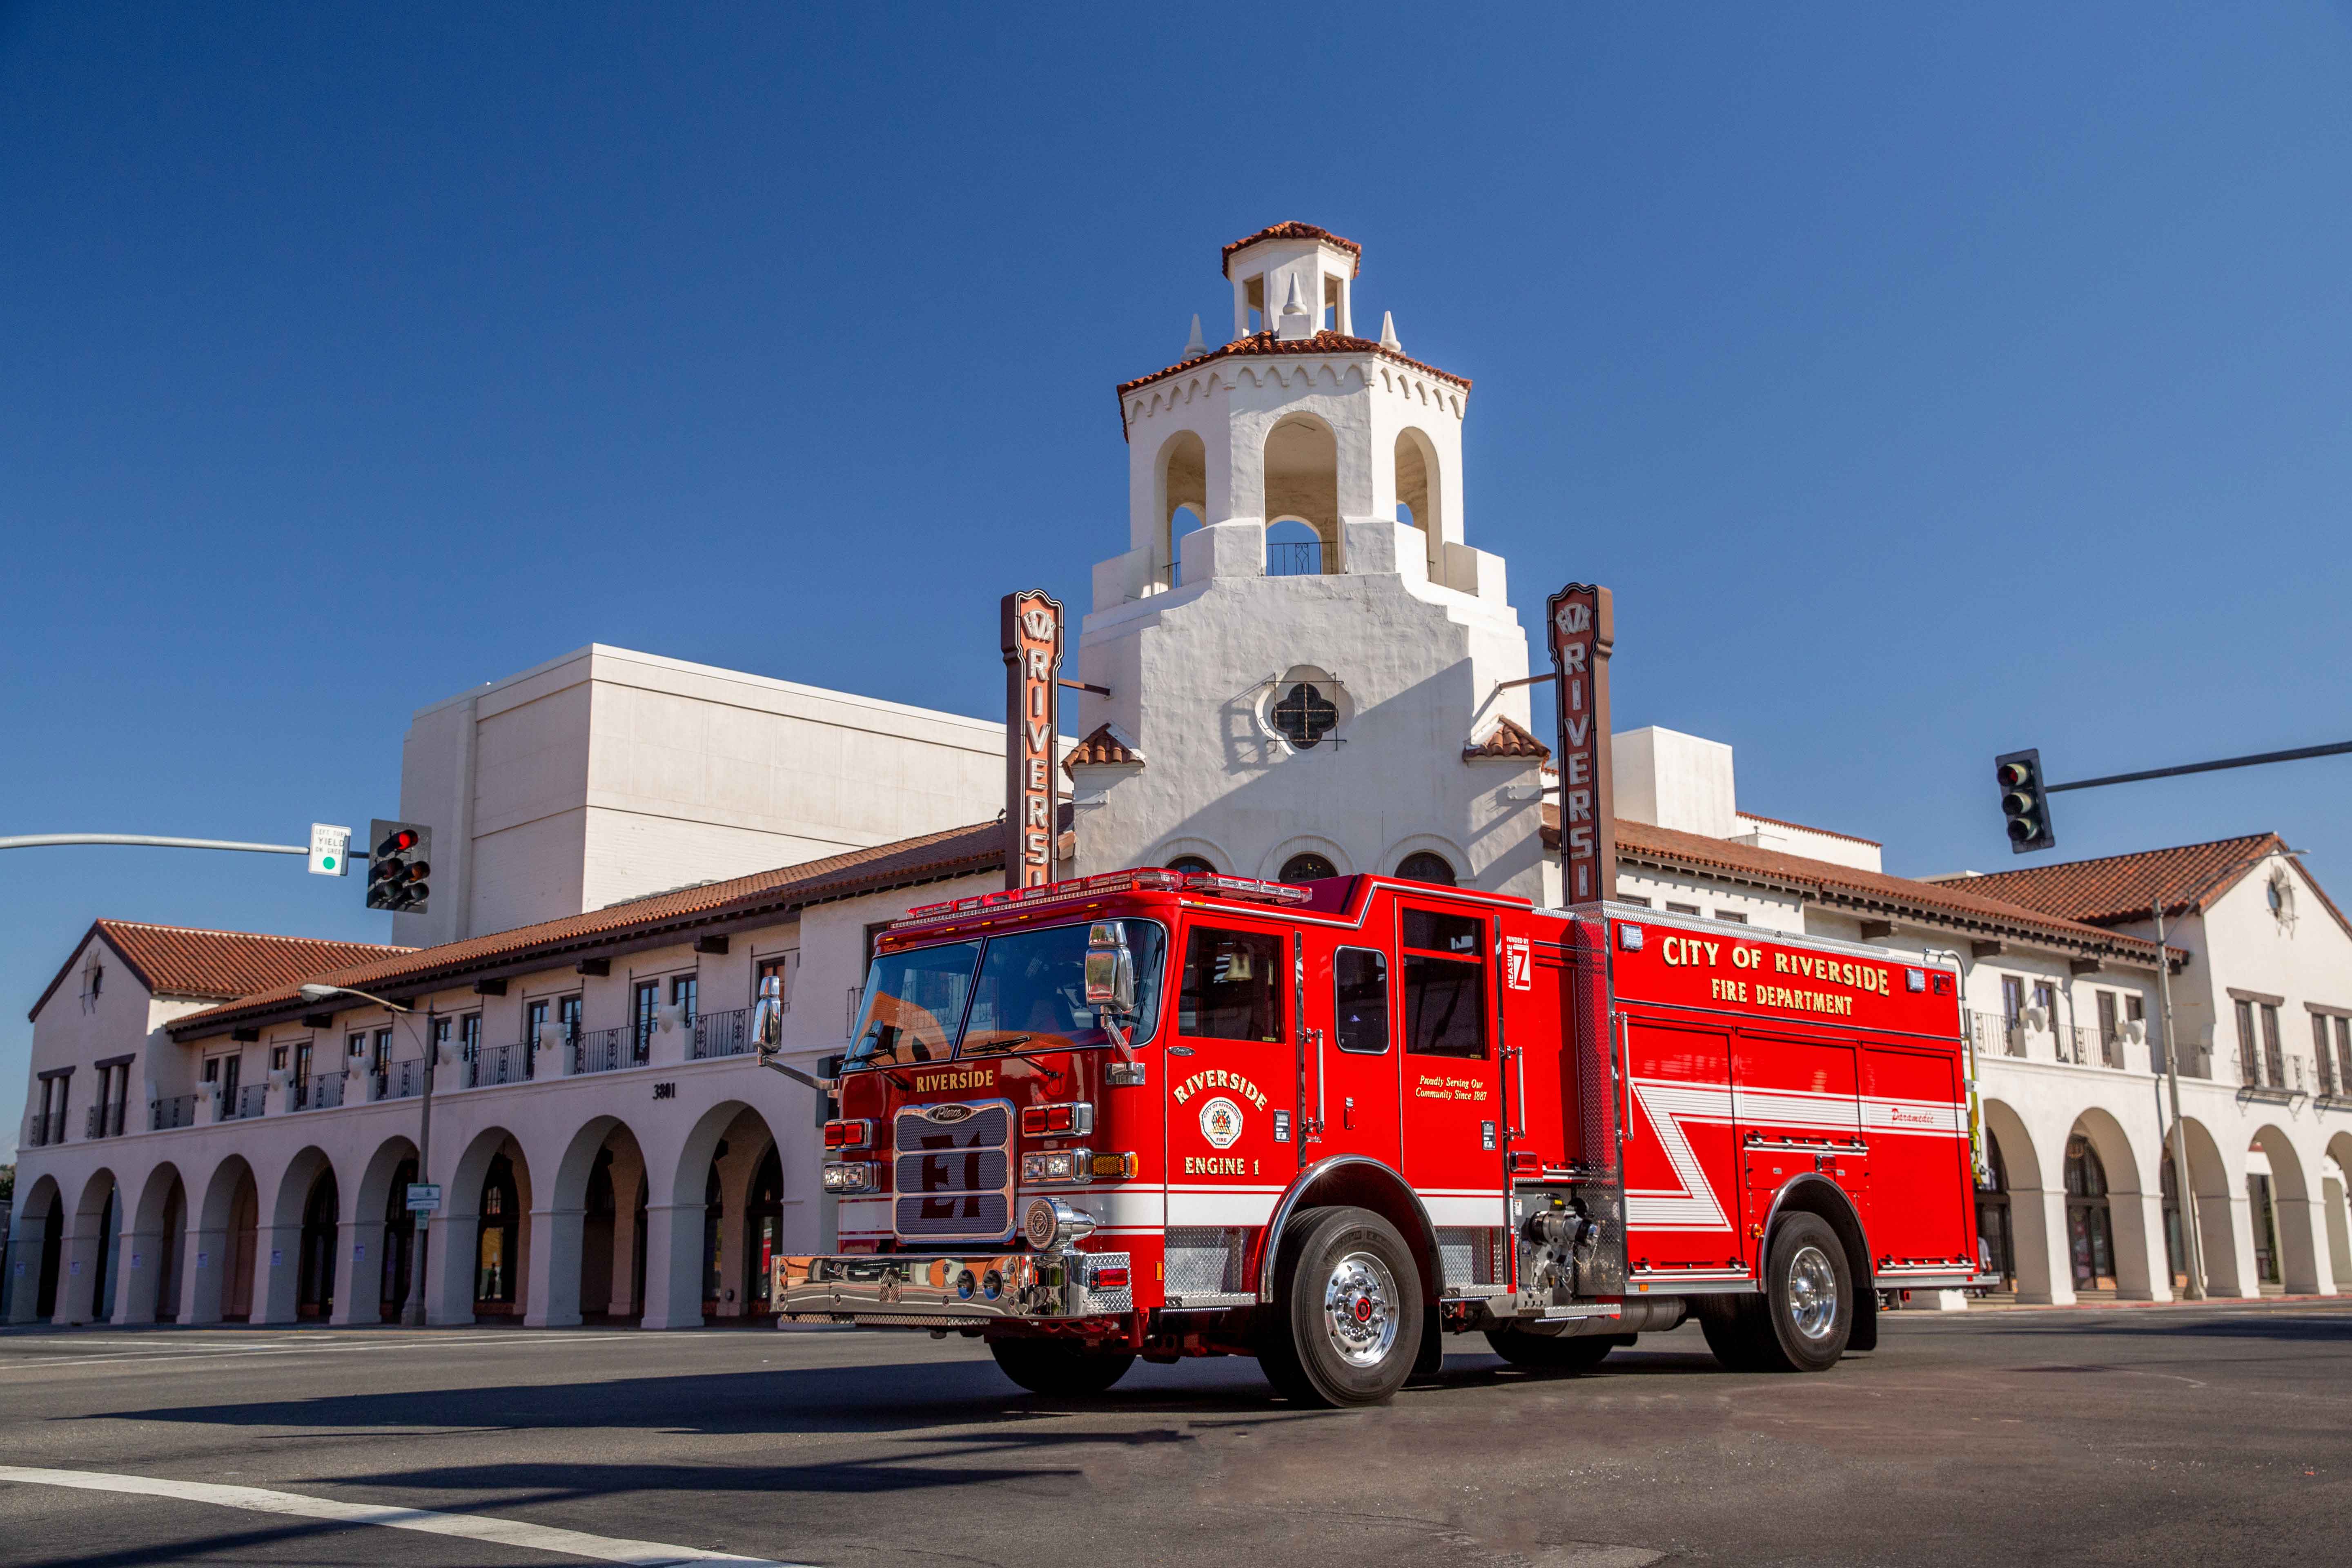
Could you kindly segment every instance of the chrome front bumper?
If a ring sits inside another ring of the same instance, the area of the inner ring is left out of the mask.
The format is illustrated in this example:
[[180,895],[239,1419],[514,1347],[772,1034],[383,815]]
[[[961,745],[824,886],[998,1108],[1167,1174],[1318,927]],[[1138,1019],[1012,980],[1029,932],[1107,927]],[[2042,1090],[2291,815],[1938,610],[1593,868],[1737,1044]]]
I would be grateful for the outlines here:
[[858,1323],[875,1326],[950,1327],[1007,1321],[1051,1321],[1121,1314],[1133,1310],[1132,1283],[1104,1281],[1106,1272],[1131,1268],[1127,1252],[1067,1252],[1044,1255],[1023,1253],[979,1256],[899,1254],[783,1257],[773,1261],[772,1299],[781,1321]]

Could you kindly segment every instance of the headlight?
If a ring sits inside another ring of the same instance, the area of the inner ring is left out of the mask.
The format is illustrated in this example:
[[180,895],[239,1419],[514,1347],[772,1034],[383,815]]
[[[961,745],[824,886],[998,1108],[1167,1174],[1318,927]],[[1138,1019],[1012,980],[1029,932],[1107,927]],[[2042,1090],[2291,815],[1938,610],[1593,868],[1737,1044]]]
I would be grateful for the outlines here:
[[836,1194],[866,1192],[876,1186],[876,1168],[871,1163],[835,1163],[824,1165],[821,1183],[824,1191]]
[[1024,1208],[1022,1223],[1023,1237],[1037,1251],[1058,1250],[1071,1247],[1096,1229],[1095,1218],[1057,1199],[1041,1196],[1033,1198]]
[[1085,1183],[1092,1178],[1092,1152],[1087,1149],[1075,1148],[1027,1153],[1022,1157],[1022,1182],[1025,1184],[1066,1184]]

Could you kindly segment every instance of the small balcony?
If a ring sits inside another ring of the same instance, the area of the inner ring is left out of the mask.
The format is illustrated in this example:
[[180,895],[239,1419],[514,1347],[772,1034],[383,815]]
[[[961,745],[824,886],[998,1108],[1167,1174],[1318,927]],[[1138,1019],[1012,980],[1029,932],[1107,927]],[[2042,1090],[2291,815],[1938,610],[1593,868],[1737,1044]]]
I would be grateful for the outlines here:
[[151,1131],[162,1131],[194,1126],[198,1096],[191,1093],[180,1096],[161,1098],[150,1102],[149,1127]]
[[349,1075],[341,1070],[296,1079],[289,1087],[289,1106],[298,1110],[334,1109],[343,1105]]
[[422,1095],[425,1084],[425,1064],[420,1058],[383,1063],[373,1070],[374,1099],[380,1100],[405,1099]]
[[524,1081],[533,1076],[532,1050],[527,1042],[478,1047],[466,1063],[463,1082],[466,1088],[486,1088]]
[[90,1106],[86,1112],[86,1137],[94,1140],[122,1135],[126,1107],[121,1102]]
[[622,1026],[582,1031],[575,1037],[573,1071],[585,1074],[611,1071],[640,1065],[646,1060],[644,1035],[635,1026]]
[[732,1057],[749,1053],[755,1047],[750,1026],[752,1009],[747,1007],[730,1011],[700,1014],[693,1020],[689,1058],[698,1060]]

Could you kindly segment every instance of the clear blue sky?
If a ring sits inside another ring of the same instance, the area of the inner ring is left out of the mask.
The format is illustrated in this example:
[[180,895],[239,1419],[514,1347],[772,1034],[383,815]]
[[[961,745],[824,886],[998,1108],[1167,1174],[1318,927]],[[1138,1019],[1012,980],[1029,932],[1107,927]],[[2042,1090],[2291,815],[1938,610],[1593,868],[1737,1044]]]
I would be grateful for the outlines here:
[[[1111,386],[1175,358],[1192,312],[1227,321],[1217,246],[1272,220],[1300,217],[1365,244],[1359,319],[1392,310],[1409,352],[1476,380],[1466,437],[1469,538],[1508,557],[1523,617],[1571,575],[1612,583],[1619,603],[1618,715],[1735,742],[1743,805],[1883,839],[1899,872],[2007,865],[1989,759],[2038,743],[2060,777],[2347,737],[2347,497],[2352,497],[2352,8],[2330,5],[1601,8],[1305,12],[1296,38],[1265,9],[845,7],[814,22],[780,7],[185,7],[0,5],[0,833],[93,828],[280,840],[395,809],[400,737],[412,710],[593,639],[982,715],[999,702],[995,597],[1035,582],[1083,604],[1089,563],[1124,547],[1125,459]],[[0,855],[0,1141],[15,1138],[33,997],[94,915],[383,940],[356,882],[307,878],[295,859],[93,849]],[[2276,827],[2352,895],[2351,758],[2061,798],[2067,857]]]

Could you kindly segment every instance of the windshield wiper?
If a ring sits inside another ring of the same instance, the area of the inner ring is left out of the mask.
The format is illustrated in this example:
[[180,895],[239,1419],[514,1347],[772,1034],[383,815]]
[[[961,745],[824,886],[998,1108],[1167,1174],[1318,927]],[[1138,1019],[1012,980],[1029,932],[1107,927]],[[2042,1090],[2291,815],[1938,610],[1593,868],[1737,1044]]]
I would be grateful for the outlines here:
[[1032,1041],[1035,1037],[1031,1034],[1024,1034],[989,1042],[982,1046],[974,1047],[967,1045],[960,1048],[958,1055],[982,1055],[1009,1051]]

